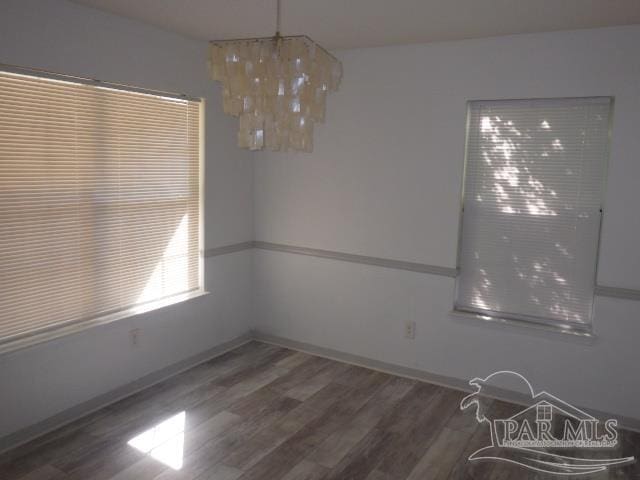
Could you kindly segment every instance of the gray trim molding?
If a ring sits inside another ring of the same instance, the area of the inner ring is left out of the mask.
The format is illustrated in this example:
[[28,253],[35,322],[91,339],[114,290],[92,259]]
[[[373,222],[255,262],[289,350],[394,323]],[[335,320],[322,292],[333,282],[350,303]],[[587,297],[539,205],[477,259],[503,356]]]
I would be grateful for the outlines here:
[[595,294],[599,296],[622,299],[640,301],[640,290],[628,289],[626,288],[612,287],[600,285],[596,285]]
[[[457,268],[448,267],[377,257],[327,250],[261,241],[247,241],[213,248],[205,250],[204,255],[207,258],[255,248],[260,249],[315,257],[381,267],[455,278],[457,274]],[[595,289],[595,295],[603,297],[640,301],[640,290],[616,287],[597,285]]]
[[432,265],[391,259],[353,254],[305,247],[301,247],[282,244],[259,241],[254,241],[254,247],[260,249],[284,252],[330,259],[389,268],[443,276],[455,278],[457,274],[457,270],[453,268]]
[[[253,247],[259,249],[290,253],[294,254],[311,256],[349,262],[410,271],[421,273],[443,276],[453,278],[457,277],[457,269],[453,268],[398,260],[333,251],[275,243],[259,241],[253,241]],[[597,285],[594,293],[598,296],[640,301],[640,290],[622,288]]]
[[213,257],[245,250],[252,249],[254,245],[254,241],[247,241],[223,246],[206,249],[204,252],[204,257],[206,258]]

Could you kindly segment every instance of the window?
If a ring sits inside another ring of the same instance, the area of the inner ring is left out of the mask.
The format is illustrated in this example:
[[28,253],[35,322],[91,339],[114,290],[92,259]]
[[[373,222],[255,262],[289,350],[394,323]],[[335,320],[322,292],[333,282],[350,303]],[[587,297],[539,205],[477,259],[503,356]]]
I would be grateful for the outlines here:
[[0,274],[0,344],[86,322],[124,314],[135,307],[139,310],[177,295],[198,291],[201,287],[200,230],[200,105],[198,101],[142,93],[81,82],[57,80],[30,75],[0,72]]
[[536,418],[537,422],[542,422],[546,421],[548,422],[552,421],[553,417],[553,412],[552,405],[545,403],[537,405],[536,414]]
[[590,330],[602,209],[603,188],[608,151],[611,98],[576,98],[572,99],[481,101],[469,102],[463,209],[458,260],[459,273],[456,284],[455,309],[487,316],[544,323],[577,332]]

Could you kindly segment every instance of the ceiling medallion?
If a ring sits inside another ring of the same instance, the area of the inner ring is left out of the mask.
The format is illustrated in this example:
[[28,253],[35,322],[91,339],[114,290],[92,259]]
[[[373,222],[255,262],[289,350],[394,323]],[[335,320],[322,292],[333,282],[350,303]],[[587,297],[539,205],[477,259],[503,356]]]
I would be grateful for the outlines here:
[[238,146],[252,150],[268,149],[274,151],[292,151],[312,152],[314,123],[324,121],[326,94],[338,89],[342,75],[342,65],[335,57],[308,37],[303,35],[280,36],[280,0],[277,0],[277,27],[275,36],[271,37],[210,41],[210,66],[212,78],[222,83],[223,108],[225,113],[239,118]]

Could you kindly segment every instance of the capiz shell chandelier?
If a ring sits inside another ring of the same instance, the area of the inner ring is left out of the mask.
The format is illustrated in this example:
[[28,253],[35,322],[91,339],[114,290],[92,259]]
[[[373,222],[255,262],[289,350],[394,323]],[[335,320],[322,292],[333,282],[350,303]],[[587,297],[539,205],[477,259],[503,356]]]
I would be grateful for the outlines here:
[[222,83],[223,108],[225,113],[239,117],[238,142],[239,147],[255,150],[266,148],[273,151],[293,151],[312,152],[314,123],[324,121],[326,93],[337,90],[342,76],[342,65],[334,56],[306,36],[280,36],[280,0],[277,1],[277,29],[274,37],[214,41],[210,43],[210,65],[212,78]]

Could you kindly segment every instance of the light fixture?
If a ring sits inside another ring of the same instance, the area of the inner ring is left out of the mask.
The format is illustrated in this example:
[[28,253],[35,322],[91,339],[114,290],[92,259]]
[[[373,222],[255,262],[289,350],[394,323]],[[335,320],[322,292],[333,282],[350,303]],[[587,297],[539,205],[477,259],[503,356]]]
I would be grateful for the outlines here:
[[268,37],[210,41],[210,65],[212,78],[222,83],[223,108],[225,113],[239,117],[238,142],[239,147],[255,150],[266,148],[275,151],[296,151],[311,152],[313,147],[313,123],[324,121],[326,93],[337,90],[342,76],[342,65],[335,57],[308,37],[303,35],[280,36],[280,0],[277,0],[275,37]]

